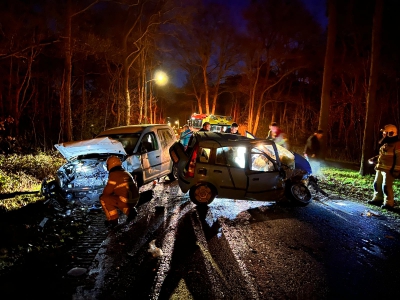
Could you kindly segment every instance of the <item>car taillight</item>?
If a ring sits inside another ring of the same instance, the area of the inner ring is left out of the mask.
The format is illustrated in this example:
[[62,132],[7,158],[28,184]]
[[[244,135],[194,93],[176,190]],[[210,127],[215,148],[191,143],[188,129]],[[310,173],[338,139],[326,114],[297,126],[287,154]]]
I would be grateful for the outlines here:
[[197,153],[198,147],[196,146],[193,151],[192,156],[189,162],[188,163],[186,170],[187,168],[187,170],[184,175],[186,176],[184,177],[194,177],[196,163]]
[[191,160],[189,163],[188,170],[185,175],[187,177],[194,177],[194,175],[196,163],[195,161]]

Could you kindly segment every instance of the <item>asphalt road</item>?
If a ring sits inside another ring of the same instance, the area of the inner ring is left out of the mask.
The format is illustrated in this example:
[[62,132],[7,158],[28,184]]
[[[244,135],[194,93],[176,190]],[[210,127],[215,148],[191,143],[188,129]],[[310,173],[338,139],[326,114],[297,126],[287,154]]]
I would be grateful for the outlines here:
[[[359,203],[317,195],[316,200],[306,207],[278,206],[273,203],[224,199],[216,199],[207,210],[199,210],[179,188],[176,182],[168,184],[161,183],[147,187],[148,200],[138,207],[139,214],[133,222],[121,225],[108,234],[81,284],[72,295],[72,299],[379,299],[400,298],[400,231],[399,215],[395,213],[384,213],[379,209],[374,210]],[[152,240],[163,254],[153,258],[150,244]]]

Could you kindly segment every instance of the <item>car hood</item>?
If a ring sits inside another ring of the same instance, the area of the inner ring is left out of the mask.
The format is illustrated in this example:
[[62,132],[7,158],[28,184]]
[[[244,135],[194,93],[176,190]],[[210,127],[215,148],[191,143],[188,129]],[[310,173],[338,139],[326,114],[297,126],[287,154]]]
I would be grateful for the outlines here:
[[69,161],[76,159],[78,156],[92,154],[112,154],[127,155],[122,145],[119,141],[112,139],[108,137],[102,137],[88,140],[77,141],[55,144],[55,148]]

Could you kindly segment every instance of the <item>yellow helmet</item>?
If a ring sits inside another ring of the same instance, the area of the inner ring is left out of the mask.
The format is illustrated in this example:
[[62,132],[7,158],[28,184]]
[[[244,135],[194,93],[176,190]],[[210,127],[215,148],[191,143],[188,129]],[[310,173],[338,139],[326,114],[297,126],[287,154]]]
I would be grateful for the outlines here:
[[385,125],[383,129],[380,130],[383,132],[384,136],[385,135],[389,137],[393,137],[398,135],[397,127],[396,126],[391,124],[386,124],[388,125]]
[[118,157],[114,156],[110,156],[107,160],[107,169],[108,171],[113,168],[117,166],[121,166],[122,164],[121,160]]

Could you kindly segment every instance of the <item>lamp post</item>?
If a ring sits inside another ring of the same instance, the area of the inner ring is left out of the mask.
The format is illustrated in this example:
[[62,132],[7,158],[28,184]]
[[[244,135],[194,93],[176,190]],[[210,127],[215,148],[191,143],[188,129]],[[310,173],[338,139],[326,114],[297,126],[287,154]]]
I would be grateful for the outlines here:
[[176,122],[175,120],[175,124],[177,124],[177,129],[179,129],[179,118]]
[[147,118],[147,84],[152,81],[155,81],[156,84],[161,86],[165,85],[168,81],[168,77],[166,73],[162,71],[156,71],[154,75],[155,75],[154,78],[149,80],[145,82],[145,86],[144,105],[144,118],[146,123],[148,123]]

